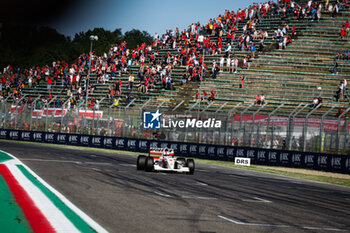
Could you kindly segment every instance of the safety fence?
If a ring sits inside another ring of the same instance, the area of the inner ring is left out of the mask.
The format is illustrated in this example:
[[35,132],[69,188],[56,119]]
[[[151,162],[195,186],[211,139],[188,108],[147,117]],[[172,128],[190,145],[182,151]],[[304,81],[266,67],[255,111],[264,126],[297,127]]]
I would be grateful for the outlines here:
[[[39,98],[30,103],[22,101],[13,102],[1,101],[0,128],[33,131],[43,131],[48,132],[122,137],[142,139],[157,139],[175,142],[184,142],[231,146],[253,147],[258,148],[286,150],[295,150],[307,152],[350,154],[350,133],[349,120],[344,116],[350,109],[346,109],[343,113],[336,117],[329,114],[336,106],[325,106],[328,110],[321,116],[313,117],[314,112],[322,105],[312,109],[308,104],[301,104],[287,114],[281,115],[277,113],[283,105],[277,107],[266,115],[258,115],[267,105],[255,105],[243,106],[239,103],[228,111],[222,111],[225,104],[216,107],[214,112],[211,108],[214,102],[199,103],[186,108],[181,107],[182,102],[173,108],[163,105],[164,101],[156,106],[151,99],[140,106],[134,106],[132,100],[128,105],[115,107],[112,103],[110,107],[99,108],[98,106],[88,109],[82,103],[71,107],[69,98],[58,105],[52,100],[44,104],[38,104]],[[160,112],[159,127],[147,127],[145,120],[145,113],[151,113],[156,111]],[[220,127],[215,127],[215,123],[220,121]],[[204,124],[197,125],[198,120]],[[181,122],[184,122],[184,127],[181,127]],[[309,108],[309,113],[305,113]]]

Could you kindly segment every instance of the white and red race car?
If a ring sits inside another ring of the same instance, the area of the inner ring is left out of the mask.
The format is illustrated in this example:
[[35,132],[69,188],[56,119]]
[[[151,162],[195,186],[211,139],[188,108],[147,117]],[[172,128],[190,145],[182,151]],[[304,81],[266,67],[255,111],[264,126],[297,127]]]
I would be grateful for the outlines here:
[[144,170],[148,172],[155,171],[166,171],[184,173],[190,174],[194,174],[195,164],[193,159],[177,158],[176,160],[174,157],[174,150],[167,148],[150,148],[149,156],[139,155],[137,159],[137,170]]

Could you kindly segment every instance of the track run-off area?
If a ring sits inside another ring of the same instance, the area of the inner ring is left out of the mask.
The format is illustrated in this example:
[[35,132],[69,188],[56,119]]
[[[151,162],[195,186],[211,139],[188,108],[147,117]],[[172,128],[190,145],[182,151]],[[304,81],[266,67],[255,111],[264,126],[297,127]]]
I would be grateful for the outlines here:
[[[170,173],[151,173],[136,170],[136,155],[100,152],[62,147],[52,147],[39,144],[28,144],[0,141],[0,150],[15,157],[12,162],[0,161],[0,205],[6,206],[3,200],[15,200],[11,206],[1,210],[0,221],[2,226],[8,222],[4,216],[16,216],[14,221],[9,221],[11,229],[2,227],[1,232],[40,232],[40,223],[38,229],[33,226],[26,209],[38,208],[43,216],[36,216],[40,219],[44,219],[41,232],[48,232],[52,226],[57,232],[87,232],[92,229],[98,232],[220,232],[350,232],[350,188],[346,187],[227,167],[197,163],[194,175]],[[26,206],[30,201],[15,197],[22,191],[30,195],[32,206]],[[6,185],[11,177],[20,183],[16,188]]]

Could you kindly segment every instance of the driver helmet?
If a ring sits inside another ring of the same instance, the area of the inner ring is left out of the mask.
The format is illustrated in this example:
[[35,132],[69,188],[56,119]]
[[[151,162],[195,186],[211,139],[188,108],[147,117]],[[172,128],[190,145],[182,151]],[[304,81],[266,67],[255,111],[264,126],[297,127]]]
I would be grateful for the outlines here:
[[169,153],[168,154],[168,149],[166,148],[163,153],[163,155],[168,155]]

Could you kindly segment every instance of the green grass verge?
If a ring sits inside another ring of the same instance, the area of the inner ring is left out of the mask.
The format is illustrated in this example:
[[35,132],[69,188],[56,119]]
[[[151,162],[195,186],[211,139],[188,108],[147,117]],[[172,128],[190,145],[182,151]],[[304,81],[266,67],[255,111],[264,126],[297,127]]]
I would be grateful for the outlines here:
[[[235,165],[233,162],[208,160],[194,158],[197,163],[213,165],[223,166],[236,168],[267,173],[303,179],[333,184],[345,186],[350,186],[350,175],[345,175],[341,174],[318,171],[308,169],[292,168],[293,171],[286,171],[278,170],[279,168],[283,169],[285,167],[276,167],[266,168],[266,166],[255,165],[251,165],[250,167]],[[104,149],[89,147],[83,147],[64,145],[50,144],[33,142],[29,142],[6,140],[0,140],[6,142],[11,142],[44,146],[50,147],[61,148],[76,149],[95,152],[114,154],[120,154],[133,155],[135,156],[141,154],[147,155],[147,153],[142,153],[126,151],[118,150]],[[312,173],[320,173],[323,175],[304,174],[305,172]],[[332,177],[336,175],[348,177],[346,178]]]
[[[350,186],[350,175],[344,175],[349,177],[348,179],[344,178],[339,178],[327,176],[327,174],[331,175],[338,174],[336,173],[325,172],[306,169],[296,168],[292,168],[294,172],[288,171],[284,171],[278,170],[279,168],[283,169],[285,167],[280,167],[266,168],[266,166],[255,165],[251,165],[250,167],[236,165],[232,162],[222,161],[214,161],[210,160],[196,159],[196,162],[213,165],[216,165],[236,168],[254,171],[269,173],[279,175],[303,179],[333,184],[345,186]],[[322,173],[322,175],[302,174],[306,171],[311,173],[315,172]]]

